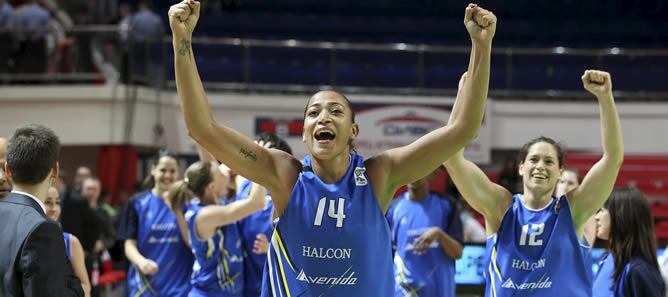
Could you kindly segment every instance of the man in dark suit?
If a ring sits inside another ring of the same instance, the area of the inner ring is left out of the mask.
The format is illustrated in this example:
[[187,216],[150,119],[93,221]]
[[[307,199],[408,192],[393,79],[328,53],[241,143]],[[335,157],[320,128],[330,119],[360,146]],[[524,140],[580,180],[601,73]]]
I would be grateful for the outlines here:
[[9,179],[5,173],[4,168],[6,161],[6,139],[0,137],[0,199],[4,198],[4,197],[8,196],[12,189],[12,183],[11,179]]
[[46,217],[44,203],[48,189],[58,174],[58,158],[60,147],[58,138],[50,129],[39,125],[28,125],[17,128],[7,145],[5,172],[14,182],[14,188],[10,194],[0,200],[0,260],[0,273],[1,277],[0,296],[7,297],[29,296],[42,297],[65,297],[84,296],[79,280],[74,276],[71,264],[66,260],[63,234],[57,222],[51,221]]

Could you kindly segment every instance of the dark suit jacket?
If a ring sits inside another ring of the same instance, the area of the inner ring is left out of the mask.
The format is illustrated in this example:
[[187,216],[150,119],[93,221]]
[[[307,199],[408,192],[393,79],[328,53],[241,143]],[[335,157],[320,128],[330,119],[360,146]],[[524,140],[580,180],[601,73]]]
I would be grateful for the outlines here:
[[65,297],[84,296],[79,280],[74,275],[72,267],[66,257],[63,234],[58,223],[48,220],[39,204],[30,197],[15,193],[12,193],[0,201],[0,275],[2,279],[0,286],[0,296],[7,297],[29,296],[40,297]]

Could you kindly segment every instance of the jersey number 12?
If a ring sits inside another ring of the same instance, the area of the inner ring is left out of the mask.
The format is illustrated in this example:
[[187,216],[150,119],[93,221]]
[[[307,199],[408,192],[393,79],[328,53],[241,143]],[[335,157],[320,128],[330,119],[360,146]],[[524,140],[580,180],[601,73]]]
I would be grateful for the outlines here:
[[[338,198],[338,206],[336,199],[329,200],[328,216],[333,219],[336,219],[336,227],[340,229],[343,225],[343,222],[346,217],[344,210],[345,202],[344,198]],[[319,200],[314,225],[319,227],[322,223],[324,212],[325,206],[328,198],[324,197]]]
[[[543,240],[539,239],[536,239],[536,237],[544,232],[544,223],[540,223],[542,224],[537,224],[523,225],[519,244],[522,246],[528,245],[531,246],[540,246],[543,244]],[[529,229],[533,230],[529,235],[527,241],[527,234],[529,233]]]

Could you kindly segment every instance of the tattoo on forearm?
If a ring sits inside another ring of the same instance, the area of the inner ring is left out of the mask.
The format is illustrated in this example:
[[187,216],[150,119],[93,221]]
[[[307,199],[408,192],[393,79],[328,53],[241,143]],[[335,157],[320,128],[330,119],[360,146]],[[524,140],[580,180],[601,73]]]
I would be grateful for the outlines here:
[[189,54],[191,47],[191,43],[190,41],[186,39],[182,39],[181,42],[179,52],[180,55],[183,56],[189,55]]
[[256,154],[251,151],[244,148],[241,148],[239,153],[247,159],[249,159],[256,162],[257,158]]

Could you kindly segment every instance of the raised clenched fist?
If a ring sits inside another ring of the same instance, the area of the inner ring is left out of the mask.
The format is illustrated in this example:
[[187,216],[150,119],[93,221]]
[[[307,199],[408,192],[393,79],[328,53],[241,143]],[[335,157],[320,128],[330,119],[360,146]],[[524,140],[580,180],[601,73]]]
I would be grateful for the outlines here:
[[184,0],[179,3],[171,6],[168,13],[170,27],[172,31],[174,38],[177,39],[185,38],[190,39],[199,18],[200,12],[200,2],[192,0]]
[[484,42],[490,42],[495,34],[497,19],[495,15],[492,12],[479,7],[475,4],[469,4],[465,10],[464,24],[472,40]]
[[612,95],[612,85],[610,73],[606,72],[597,70],[586,70],[581,78],[583,83],[584,88],[589,92],[599,98],[610,96]]

